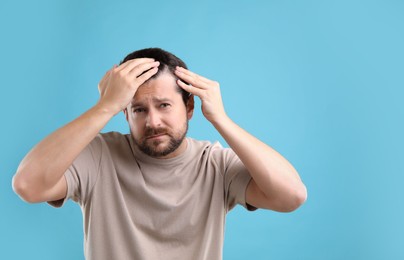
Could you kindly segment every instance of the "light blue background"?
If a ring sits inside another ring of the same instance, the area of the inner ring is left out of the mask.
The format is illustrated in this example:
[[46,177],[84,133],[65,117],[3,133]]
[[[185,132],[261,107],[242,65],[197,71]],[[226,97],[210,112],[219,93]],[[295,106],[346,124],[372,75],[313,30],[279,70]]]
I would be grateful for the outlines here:
[[[404,89],[404,2],[396,0],[361,1],[355,0],[323,1],[100,1],[22,1],[2,0],[0,4],[0,72],[1,76],[0,181],[0,259],[83,259],[83,239],[81,210],[72,201],[62,209],[55,209],[45,204],[25,204],[11,190],[11,179],[20,161],[33,145],[95,104],[98,98],[97,84],[105,72],[131,51],[146,47],[162,47],[184,59],[193,71],[220,82],[227,113],[241,126],[279,151],[294,164],[308,188],[309,198],[305,205],[293,213],[285,214],[261,210],[250,213],[239,207],[228,215],[224,253],[224,259],[384,259],[404,259],[404,183],[403,148],[404,118],[403,99]],[[188,134],[198,139],[223,140],[197,110]],[[104,130],[127,132],[128,126],[120,114],[110,122]]]

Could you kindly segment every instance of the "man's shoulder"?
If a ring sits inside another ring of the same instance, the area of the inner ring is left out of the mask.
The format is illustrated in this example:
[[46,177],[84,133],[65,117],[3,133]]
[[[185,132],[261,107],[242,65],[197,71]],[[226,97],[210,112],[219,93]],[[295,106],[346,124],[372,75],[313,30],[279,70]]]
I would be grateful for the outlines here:
[[111,149],[117,148],[115,149],[129,148],[130,146],[130,134],[123,134],[119,132],[111,131],[112,132],[100,133],[98,134],[96,138],[98,138],[102,140],[110,149],[113,148]]
[[213,169],[218,169],[219,172],[223,172],[223,170],[237,158],[236,154],[234,152],[231,148],[223,147],[218,140],[214,142],[203,140],[197,140],[192,138],[188,138],[188,142],[191,147],[190,156],[192,161],[198,160],[202,162],[213,166]]
[[129,134],[123,134],[119,132],[113,131],[109,132],[101,133],[100,132],[98,136],[107,141],[119,141],[126,140]]
[[192,150],[195,151],[199,151],[205,154],[210,154],[214,151],[226,150],[222,147],[222,146],[218,141],[212,142],[208,140],[199,140],[189,137],[187,137],[189,143]]

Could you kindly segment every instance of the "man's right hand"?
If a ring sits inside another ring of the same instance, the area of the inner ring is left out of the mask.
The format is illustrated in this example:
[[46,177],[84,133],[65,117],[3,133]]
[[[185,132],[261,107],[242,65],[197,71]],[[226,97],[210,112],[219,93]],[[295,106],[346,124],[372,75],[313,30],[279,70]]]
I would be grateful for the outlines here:
[[155,74],[156,74],[158,70],[159,62],[149,58],[140,58],[127,61],[119,66],[114,65],[104,76],[101,80],[98,86],[100,97],[99,104],[115,115],[125,108],[126,108],[133,98],[137,90],[141,85]]

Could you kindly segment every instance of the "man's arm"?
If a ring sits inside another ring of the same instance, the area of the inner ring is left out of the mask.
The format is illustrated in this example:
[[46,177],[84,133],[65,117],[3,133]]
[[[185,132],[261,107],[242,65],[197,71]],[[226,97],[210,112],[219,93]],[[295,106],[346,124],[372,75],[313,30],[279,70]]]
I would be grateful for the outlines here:
[[89,144],[112,117],[127,106],[136,92],[139,86],[157,72],[159,63],[151,59],[143,58],[145,59],[135,59],[127,62],[118,67],[115,66],[107,72],[99,84],[100,98],[97,104],[79,117],[51,134],[39,143],[27,154],[18,167],[17,172],[13,178],[13,187],[16,193],[24,200],[31,203],[58,200],[66,197],[67,185],[65,178],[63,177],[65,172],[82,150]]
[[307,191],[298,174],[294,168],[286,159],[273,149],[244,130],[232,121],[226,114],[224,109],[220,92],[219,83],[209,80],[183,68],[177,67],[176,74],[180,79],[192,85],[186,84],[180,80],[177,81],[178,85],[187,91],[199,97],[202,102],[202,111],[204,115],[214,126],[238,156],[248,170],[252,178],[247,188],[246,195],[246,199],[247,203],[258,208],[264,208],[282,212],[287,212],[292,211],[299,207],[307,199]]

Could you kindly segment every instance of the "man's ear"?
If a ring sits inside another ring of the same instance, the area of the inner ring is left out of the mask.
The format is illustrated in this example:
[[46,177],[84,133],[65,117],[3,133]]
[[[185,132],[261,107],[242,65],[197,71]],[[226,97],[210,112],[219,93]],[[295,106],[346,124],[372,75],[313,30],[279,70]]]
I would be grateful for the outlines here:
[[123,111],[125,115],[126,120],[128,121],[128,113],[127,108],[124,108]]
[[192,118],[194,110],[194,95],[190,95],[189,99],[188,99],[186,107],[187,109],[187,117],[189,121]]

